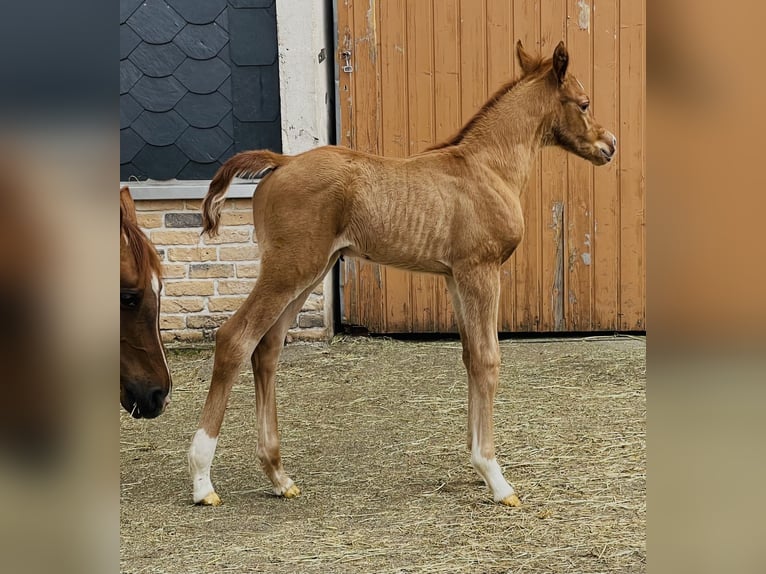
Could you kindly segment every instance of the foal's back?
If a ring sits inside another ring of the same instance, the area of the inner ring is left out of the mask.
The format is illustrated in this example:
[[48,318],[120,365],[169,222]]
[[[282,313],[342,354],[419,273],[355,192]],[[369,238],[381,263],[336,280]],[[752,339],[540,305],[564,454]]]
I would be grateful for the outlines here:
[[[436,273],[448,273],[455,260],[470,257],[506,258],[520,240],[524,228],[518,198],[502,189],[505,184],[457,148],[437,150],[406,158],[388,158],[337,147],[329,146],[312,150],[294,157],[262,181],[254,197],[254,212],[257,238],[268,243],[287,233],[332,230],[335,244],[346,254],[401,268]],[[292,218],[278,217],[285,213],[294,214]],[[322,226],[315,225],[318,217]]]

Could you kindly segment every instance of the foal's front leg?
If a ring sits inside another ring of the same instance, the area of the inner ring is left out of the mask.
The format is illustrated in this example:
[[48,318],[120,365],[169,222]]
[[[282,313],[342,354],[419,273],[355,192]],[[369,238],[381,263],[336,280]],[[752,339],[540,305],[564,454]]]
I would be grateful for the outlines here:
[[497,318],[500,289],[499,268],[465,270],[462,274],[456,272],[455,281],[462,320],[461,336],[464,349],[464,360],[468,375],[469,396],[468,401],[468,435],[470,444],[472,465],[490,489],[495,501],[510,506],[521,506],[520,501],[513,488],[505,479],[495,456],[493,421],[493,409],[499,374],[500,356],[497,332]]

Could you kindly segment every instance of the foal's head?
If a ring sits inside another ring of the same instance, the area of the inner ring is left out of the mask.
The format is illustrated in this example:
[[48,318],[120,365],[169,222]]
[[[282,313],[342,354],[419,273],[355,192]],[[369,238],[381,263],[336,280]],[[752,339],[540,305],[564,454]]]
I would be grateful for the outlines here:
[[567,73],[569,58],[567,50],[563,42],[558,43],[551,59],[541,60],[527,53],[519,40],[517,44],[517,55],[525,77],[530,76],[545,82],[554,92],[552,108],[549,119],[549,132],[544,135],[544,143],[556,145],[597,165],[603,165],[611,161],[616,151],[616,137],[596,122],[590,108],[590,100],[581,83],[571,74]]
[[138,226],[133,200],[127,187],[120,189],[120,217],[121,221],[120,248],[120,403],[135,418],[153,418],[162,413],[169,400],[169,394],[172,383],[159,332],[160,288],[161,265],[156,252]]

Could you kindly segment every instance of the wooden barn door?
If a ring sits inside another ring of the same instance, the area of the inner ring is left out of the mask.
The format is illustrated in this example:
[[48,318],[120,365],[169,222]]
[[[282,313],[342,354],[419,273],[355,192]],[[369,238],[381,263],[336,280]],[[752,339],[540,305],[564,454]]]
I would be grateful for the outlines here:
[[[528,50],[549,56],[560,39],[565,39],[570,53],[570,69],[587,87],[596,119],[618,136],[618,155],[608,167],[597,168],[558,149],[543,149],[522,198],[527,234],[517,251],[503,267],[499,330],[503,332],[539,332],[645,330],[645,0],[337,0],[340,145],[392,157],[409,156],[456,132],[503,82],[520,74],[513,47],[519,38]],[[348,258],[341,265],[341,314],[344,325],[361,325],[373,333],[453,332],[457,329],[443,278],[416,274]]]

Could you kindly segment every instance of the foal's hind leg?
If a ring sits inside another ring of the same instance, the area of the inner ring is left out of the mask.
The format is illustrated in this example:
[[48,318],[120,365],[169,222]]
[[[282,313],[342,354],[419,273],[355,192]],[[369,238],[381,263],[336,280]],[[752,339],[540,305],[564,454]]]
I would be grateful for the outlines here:
[[255,350],[251,359],[255,382],[256,402],[256,418],[258,430],[257,454],[264,472],[273,484],[275,494],[290,498],[300,495],[300,491],[286,473],[282,465],[279,443],[278,419],[276,405],[275,373],[283,345],[285,335],[293,318],[306,298],[300,297],[287,308],[282,316],[263,338]]
[[[265,473],[273,485],[275,494],[290,498],[300,495],[300,491],[284,470],[281,461],[275,386],[275,375],[278,362],[283,346],[285,336],[292,322],[316,284],[307,289],[290,304],[276,323],[261,340],[252,356],[252,364],[255,381],[258,434],[257,455]],[[335,263],[337,256],[333,256],[327,266],[324,275]]]
[[497,321],[500,287],[499,269],[492,267],[475,269],[455,270],[455,285],[450,285],[451,291],[456,290],[462,322],[461,335],[464,350],[463,357],[468,375],[469,398],[468,403],[468,433],[472,465],[490,489],[496,502],[511,506],[517,506],[521,504],[512,487],[505,479],[495,457],[493,421],[493,407],[499,374],[500,356],[497,332]]
[[188,457],[193,483],[193,499],[195,503],[206,505],[220,505],[220,499],[214,490],[210,478],[210,469],[230,392],[245,360],[250,356],[261,339],[280,317],[291,302],[309,286],[315,283],[324,269],[327,261],[327,255],[305,262],[300,266],[292,264],[277,256],[269,257],[264,255],[262,272],[252,292],[240,308],[217,332],[213,373],[206,401],[201,415],[199,427],[193,438]]

